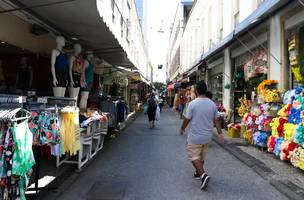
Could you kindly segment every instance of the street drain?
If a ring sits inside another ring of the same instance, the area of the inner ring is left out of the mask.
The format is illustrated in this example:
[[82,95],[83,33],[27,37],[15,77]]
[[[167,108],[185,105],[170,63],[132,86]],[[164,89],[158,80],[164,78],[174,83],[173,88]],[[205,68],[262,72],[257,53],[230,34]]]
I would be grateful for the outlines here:
[[124,198],[126,184],[124,184],[120,182],[96,182],[92,187],[88,193],[87,196],[87,200],[120,200]]

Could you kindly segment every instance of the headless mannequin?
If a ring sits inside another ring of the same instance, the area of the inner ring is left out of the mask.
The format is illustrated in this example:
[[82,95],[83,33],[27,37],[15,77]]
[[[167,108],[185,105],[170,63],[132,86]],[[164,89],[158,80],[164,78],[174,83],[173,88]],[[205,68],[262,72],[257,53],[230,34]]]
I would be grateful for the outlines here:
[[[60,97],[64,97],[65,95],[66,88],[67,84],[67,58],[62,49],[65,45],[65,39],[61,36],[56,37],[57,48],[52,50],[51,61],[51,69],[53,80],[53,90],[54,96]],[[60,60],[63,62],[58,62],[58,59],[60,55],[62,59]],[[61,77],[56,77],[59,76]]]
[[[69,64],[69,74],[70,78],[69,97],[78,99],[77,98],[79,94],[80,88],[80,80],[82,80],[83,72],[83,61],[81,57],[80,56],[82,49],[80,44],[75,44],[74,47],[74,55],[71,56]],[[79,63],[78,61],[79,59]]]
[[83,83],[83,87],[81,93],[81,99],[79,105],[79,107],[84,109],[87,108],[87,104],[88,98],[93,82],[94,73],[93,56],[92,52],[88,52],[87,55],[87,57],[84,63]]

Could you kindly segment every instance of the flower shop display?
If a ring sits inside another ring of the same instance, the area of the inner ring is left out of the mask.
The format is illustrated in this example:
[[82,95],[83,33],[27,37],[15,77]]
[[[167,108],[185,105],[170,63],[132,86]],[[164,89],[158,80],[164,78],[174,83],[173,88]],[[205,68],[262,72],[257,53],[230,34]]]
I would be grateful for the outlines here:
[[228,125],[228,136],[232,138],[239,138],[240,136],[241,128],[241,124],[239,123],[232,123]]
[[[243,124],[245,125],[246,129],[244,136],[244,139],[256,146],[261,147],[267,147],[268,139],[272,132],[283,131],[283,125],[280,125],[280,119],[275,118],[278,112],[281,108],[278,103],[280,100],[280,93],[277,89],[273,88],[278,82],[275,80],[263,80],[258,86],[257,91],[258,97],[256,100],[252,97],[253,101],[248,103],[246,98],[240,100],[242,106],[243,104],[243,108],[239,113],[243,114]],[[273,128],[273,122],[276,125]]]
[[299,86],[292,90],[286,91],[285,93],[275,88],[278,82],[275,80],[263,80],[257,88],[257,98],[255,98],[251,101],[246,99],[246,97],[240,99],[241,105],[238,111],[243,118],[241,126],[242,128],[243,137],[248,143],[258,147],[267,148],[268,153],[272,153],[277,157],[284,161],[289,162],[294,166],[300,169],[304,170],[304,90],[302,86]]

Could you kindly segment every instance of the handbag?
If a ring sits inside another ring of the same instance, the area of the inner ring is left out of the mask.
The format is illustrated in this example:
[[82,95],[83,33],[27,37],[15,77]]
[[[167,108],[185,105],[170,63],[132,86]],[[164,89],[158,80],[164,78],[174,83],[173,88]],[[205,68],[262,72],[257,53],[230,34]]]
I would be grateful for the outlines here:
[[147,114],[148,109],[148,105],[144,105],[144,109],[143,110],[144,114]]

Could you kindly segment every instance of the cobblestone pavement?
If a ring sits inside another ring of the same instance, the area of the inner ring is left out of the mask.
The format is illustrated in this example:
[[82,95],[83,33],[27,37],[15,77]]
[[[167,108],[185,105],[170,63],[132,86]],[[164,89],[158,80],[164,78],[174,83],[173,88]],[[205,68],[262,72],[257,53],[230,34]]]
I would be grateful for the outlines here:
[[73,183],[71,183],[58,199],[63,200],[93,200],[112,199],[135,200],[161,200],[165,199],[176,200],[200,200],[198,199],[211,200],[228,199],[235,200],[239,199],[250,200],[262,199],[265,200],[283,200],[287,198],[281,194],[268,183],[253,171],[215,143],[211,143],[206,163],[206,168],[211,177],[207,191],[199,191],[200,181],[193,179],[193,168],[187,158],[185,150],[186,136],[179,135],[179,130],[181,121],[170,109],[165,109],[161,116],[161,120],[154,130],[147,129],[148,123],[145,115],[140,115],[133,124],[129,127],[102,152],[97,157],[89,166],[82,171]]

